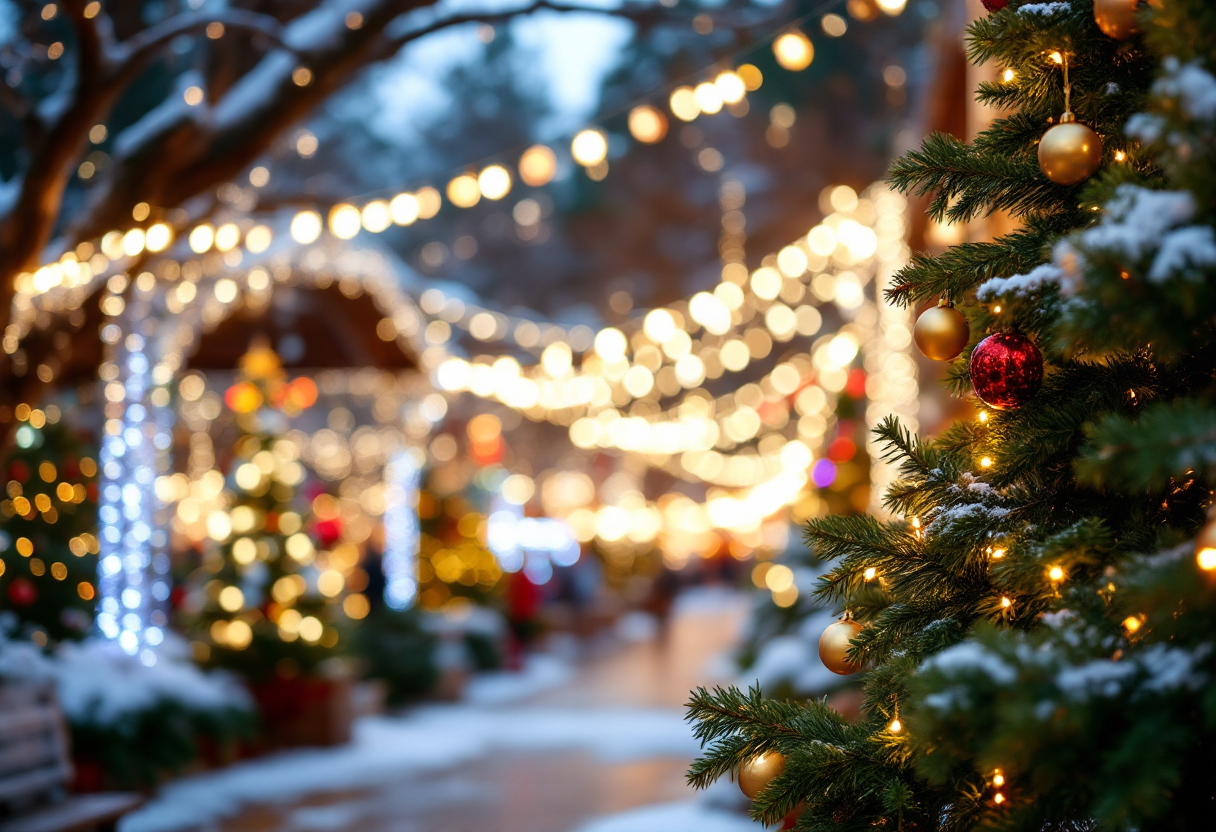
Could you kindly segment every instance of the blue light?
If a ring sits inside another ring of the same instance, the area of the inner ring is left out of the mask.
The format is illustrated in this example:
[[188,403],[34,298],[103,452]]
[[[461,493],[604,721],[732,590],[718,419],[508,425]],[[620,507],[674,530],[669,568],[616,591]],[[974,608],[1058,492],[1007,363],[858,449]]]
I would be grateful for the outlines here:
[[386,505],[384,515],[385,544],[382,562],[386,583],[384,593],[385,603],[392,609],[403,610],[412,605],[417,593],[417,555],[419,550],[420,538],[417,509],[421,467],[417,450],[406,450],[395,455],[386,467]]

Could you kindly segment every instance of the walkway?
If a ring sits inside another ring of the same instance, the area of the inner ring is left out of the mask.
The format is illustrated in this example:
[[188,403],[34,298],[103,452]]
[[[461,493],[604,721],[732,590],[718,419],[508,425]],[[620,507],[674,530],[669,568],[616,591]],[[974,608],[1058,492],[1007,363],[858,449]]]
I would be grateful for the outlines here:
[[509,704],[489,704],[495,697],[475,694],[471,703],[419,708],[401,716],[361,720],[351,747],[311,752],[296,752],[184,781],[168,789],[162,799],[123,824],[120,832],[166,832],[186,828],[222,832],[506,832],[750,832],[759,828],[734,812],[712,807],[684,786],[684,773],[697,748],[680,709],[691,687],[719,682],[710,669],[735,638],[746,610],[738,596],[702,592],[683,599],[665,639],[652,637],[622,645],[577,663],[569,681]]

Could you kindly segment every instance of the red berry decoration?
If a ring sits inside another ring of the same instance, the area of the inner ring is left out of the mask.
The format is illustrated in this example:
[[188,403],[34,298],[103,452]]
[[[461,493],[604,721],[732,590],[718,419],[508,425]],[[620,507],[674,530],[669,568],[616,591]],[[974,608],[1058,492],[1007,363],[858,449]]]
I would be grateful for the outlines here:
[[986,338],[977,345],[970,358],[969,373],[973,388],[978,397],[991,407],[1002,410],[1018,408],[1031,399],[1041,386],[1043,371],[1043,360],[1040,352],[1033,342],[1025,336],[1014,333],[996,333]]
[[982,0],[982,4],[989,13],[994,13],[1004,8],[1007,4],[1009,0]]
[[37,598],[37,592],[32,582],[25,578],[16,578],[10,584],[8,588],[8,595],[11,602],[18,607],[26,607],[34,603]]

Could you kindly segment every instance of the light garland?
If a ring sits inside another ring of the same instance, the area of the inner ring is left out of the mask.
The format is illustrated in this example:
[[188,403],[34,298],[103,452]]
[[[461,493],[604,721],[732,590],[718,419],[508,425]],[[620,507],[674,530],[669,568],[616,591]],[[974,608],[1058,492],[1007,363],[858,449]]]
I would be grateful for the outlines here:
[[382,566],[386,582],[384,593],[385,604],[392,609],[403,610],[412,605],[417,593],[417,559],[420,541],[420,534],[417,507],[423,455],[415,449],[398,452],[385,469],[386,494],[384,516],[384,546]]

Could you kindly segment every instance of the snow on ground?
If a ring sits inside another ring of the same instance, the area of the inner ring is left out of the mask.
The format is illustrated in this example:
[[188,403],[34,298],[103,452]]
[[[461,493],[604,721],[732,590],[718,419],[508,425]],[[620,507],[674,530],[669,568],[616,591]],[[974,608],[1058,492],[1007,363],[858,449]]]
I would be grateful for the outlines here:
[[[423,706],[398,715],[363,717],[356,722],[351,743],[335,748],[293,750],[173,781],[142,809],[122,819],[119,832],[164,832],[204,828],[254,805],[291,804],[309,796],[390,785],[409,777],[450,769],[490,754],[545,751],[581,751],[610,762],[626,762],[663,757],[693,758],[700,750],[679,708],[595,707],[555,707],[529,704],[521,700],[570,681],[576,672],[572,664],[552,653],[531,657],[522,672],[484,674],[471,680],[464,703]],[[754,832],[758,827],[721,800],[714,799],[711,792],[694,800],[649,806],[597,819],[576,832],[635,832],[696,830],[700,832]],[[678,600],[674,615],[702,615],[747,602],[736,592],[701,590],[685,594]],[[349,808],[299,807],[309,815],[306,826],[319,832],[348,827]],[[640,618],[625,626],[622,641],[642,635],[643,623]],[[731,788],[727,796],[741,797]]]
[[244,806],[271,801],[286,802],[311,794],[369,787],[397,780],[406,775],[449,768],[494,751],[585,750],[605,760],[621,761],[671,755],[691,758],[698,750],[680,711],[673,709],[613,709],[495,708],[471,705],[424,707],[399,717],[366,717],[357,721],[352,743],[337,748],[290,751],[169,783],[149,805],[123,819],[120,832],[161,832],[203,826],[208,822],[237,814]]
[[763,828],[742,814],[717,808],[696,800],[691,800],[642,807],[598,818],[580,827],[576,832],[756,832]]
[[553,655],[537,654],[528,658],[522,671],[501,671],[479,674],[470,681],[465,691],[465,701],[480,705],[502,705],[534,695],[558,686],[574,679],[574,670],[568,663]]

